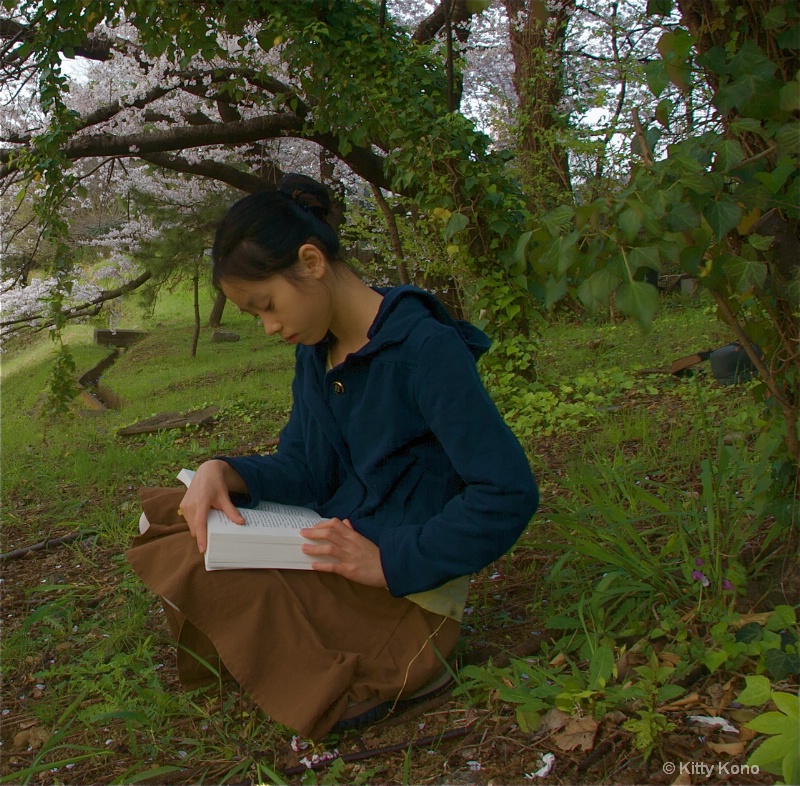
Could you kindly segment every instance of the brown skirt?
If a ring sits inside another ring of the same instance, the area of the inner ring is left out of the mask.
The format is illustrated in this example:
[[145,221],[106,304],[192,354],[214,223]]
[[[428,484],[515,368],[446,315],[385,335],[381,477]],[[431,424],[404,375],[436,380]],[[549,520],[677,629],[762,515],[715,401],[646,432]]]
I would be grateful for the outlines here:
[[206,664],[230,674],[266,713],[276,721],[316,740],[325,735],[351,704],[374,701],[391,701],[412,694],[443,671],[443,663],[458,639],[460,623],[425,610],[407,599],[393,597],[386,589],[363,586],[337,575],[303,570],[249,570],[208,571],[185,522],[177,511],[186,489],[141,489],[142,508],[152,526],[135,540],[125,557],[147,586],[163,599],[167,619],[178,646],[178,674],[184,686],[192,690],[217,679]]

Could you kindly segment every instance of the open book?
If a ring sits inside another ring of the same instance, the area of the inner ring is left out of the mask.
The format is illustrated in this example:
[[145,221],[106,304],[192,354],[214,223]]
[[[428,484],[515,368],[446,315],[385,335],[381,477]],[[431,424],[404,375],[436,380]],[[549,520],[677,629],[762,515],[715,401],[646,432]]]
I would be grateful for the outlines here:
[[[312,556],[302,553],[301,545],[311,542],[301,536],[300,530],[313,526],[323,520],[317,513],[307,508],[270,502],[260,502],[256,508],[237,508],[245,519],[245,525],[236,524],[219,510],[209,511],[207,545],[205,556],[206,570],[253,568],[312,569],[312,562],[336,562],[335,558],[323,556]],[[184,468],[177,476],[188,487],[195,473]]]

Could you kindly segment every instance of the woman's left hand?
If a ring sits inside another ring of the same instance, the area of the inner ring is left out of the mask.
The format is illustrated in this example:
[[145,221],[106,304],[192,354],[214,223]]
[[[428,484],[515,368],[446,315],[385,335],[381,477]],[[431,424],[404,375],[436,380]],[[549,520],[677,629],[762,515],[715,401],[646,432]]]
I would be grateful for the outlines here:
[[355,582],[370,586],[386,587],[387,583],[382,568],[379,548],[373,542],[356,532],[348,519],[333,518],[321,522],[313,527],[301,531],[302,535],[312,541],[321,540],[328,543],[311,543],[302,545],[303,552],[312,556],[332,556],[339,562],[315,562],[312,567],[318,571],[336,573]]

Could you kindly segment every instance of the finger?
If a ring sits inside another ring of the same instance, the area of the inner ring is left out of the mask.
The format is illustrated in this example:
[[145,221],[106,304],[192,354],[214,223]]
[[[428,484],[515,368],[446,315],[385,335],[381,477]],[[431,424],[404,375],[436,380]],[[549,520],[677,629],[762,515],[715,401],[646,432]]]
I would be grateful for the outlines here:
[[221,500],[220,510],[232,521],[237,524],[241,525],[245,524],[245,519],[237,508],[232,503],[229,498]]
[[192,535],[196,541],[200,553],[205,553],[207,542],[207,529],[206,520],[205,516],[200,519],[193,517],[191,521],[187,520],[189,524],[189,528]]
[[322,521],[312,527],[301,529],[301,535],[310,539],[326,539],[337,532],[342,523],[339,519],[332,519]]
[[332,573],[343,575],[347,577],[349,571],[343,563],[339,562],[313,562],[312,567],[313,571]]
[[340,560],[341,554],[336,552],[341,552],[340,548],[329,542],[325,543],[313,544],[303,544],[301,548],[304,553],[311,556],[333,556]]

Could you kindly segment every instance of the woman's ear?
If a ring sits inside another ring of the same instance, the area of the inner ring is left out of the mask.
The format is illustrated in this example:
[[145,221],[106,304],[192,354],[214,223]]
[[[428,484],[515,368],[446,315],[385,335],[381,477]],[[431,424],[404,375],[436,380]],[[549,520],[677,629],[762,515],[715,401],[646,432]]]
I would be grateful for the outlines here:
[[301,269],[311,277],[319,280],[323,278],[328,270],[329,264],[326,256],[317,246],[311,243],[306,243],[301,246],[298,251],[298,263]]

